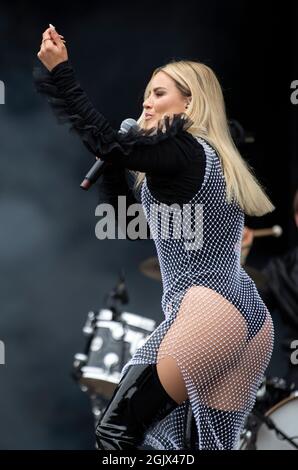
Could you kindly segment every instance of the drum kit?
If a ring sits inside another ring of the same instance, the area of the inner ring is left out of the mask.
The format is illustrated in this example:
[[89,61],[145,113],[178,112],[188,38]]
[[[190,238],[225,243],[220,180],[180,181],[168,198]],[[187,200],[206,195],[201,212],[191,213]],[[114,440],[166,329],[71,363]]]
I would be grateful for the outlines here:
[[[91,401],[92,412],[96,423],[111,397],[120,379],[122,368],[130,359],[138,348],[143,345],[156,326],[156,322],[150,318],[146,318],[134,313],[123,311],[123,305],[128,303],[128,295],[122,270],[116,285],[107,296],[105,308],[95,311],[88,312],[87,319],[83,329],[85,340],[84,352],[75,354],[72,373],[73,377],[83,391],[88,393]],[[247,418],[238,446],[238,450],[298,450],[298,390],[295,390],[295,384],[278,377],[265,377],[258,391],[254,408]],[[161,281],[161,275],[158,261],[156,257],[151,257],[142,262],[138,269],[149,278]],[[263,275],[253,268],[244,267],[256,283],[264,283]]]
[[75,354],[73,364],[72,377],[77,381],[84,392],[88,392],[91,400],[92,410],[96,422],[111,396],[120,380],[122,368],[131,358],[135,352],[146,340],[156,327],[156,322],[152,319],[131,312],[123,311],[122,306],[128,303],[128,295],[122,270],[115,288],[111,290],[106,299],[106,306],[98,311],[89,311],[83,330],[85,341],[84,352]]

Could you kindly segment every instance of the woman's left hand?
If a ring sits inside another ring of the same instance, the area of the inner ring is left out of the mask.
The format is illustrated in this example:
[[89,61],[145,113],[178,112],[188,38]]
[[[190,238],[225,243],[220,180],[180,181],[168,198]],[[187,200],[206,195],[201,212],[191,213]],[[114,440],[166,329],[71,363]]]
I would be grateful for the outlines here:
[[63,36],[59,35],[55,29],[51,28],[47,28],[44,32],[42,36],[42,42],[40,47],[40,51],[36,55],[49,71],[50,71],[57,65],[61,62],[68,60],[68,55],[67,50],[65,45],[65,41],[62,40]]

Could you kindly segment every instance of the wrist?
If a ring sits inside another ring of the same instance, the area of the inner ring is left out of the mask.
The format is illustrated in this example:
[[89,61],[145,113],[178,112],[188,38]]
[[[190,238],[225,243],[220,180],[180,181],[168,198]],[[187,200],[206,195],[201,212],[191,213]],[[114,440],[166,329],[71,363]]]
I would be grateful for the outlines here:
[[65,66],[69,66],[70,64],[70,63],[69,59],[65,59],[67,60],[64,60],[55,65],[50,71],[51,74],[55,74],[55,72],[59,70],[64,68]]
[[60,93],[61,93],[66,97],[70,91],[72,93],[73,88],[78,85],[74,72],[73,68],[69,60],[66,60],[59,63],[51,70],[50,74],[54,83],[57,87]]

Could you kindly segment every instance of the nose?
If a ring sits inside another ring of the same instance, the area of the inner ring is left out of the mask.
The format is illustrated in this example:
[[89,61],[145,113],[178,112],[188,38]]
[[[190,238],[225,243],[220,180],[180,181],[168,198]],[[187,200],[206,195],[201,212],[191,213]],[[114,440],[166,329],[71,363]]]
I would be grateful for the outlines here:
[[144,100],[143,104],[143,108],[145,109],[152,108],[152,104],[149,100],[149,98],[145,99],[147,100]]

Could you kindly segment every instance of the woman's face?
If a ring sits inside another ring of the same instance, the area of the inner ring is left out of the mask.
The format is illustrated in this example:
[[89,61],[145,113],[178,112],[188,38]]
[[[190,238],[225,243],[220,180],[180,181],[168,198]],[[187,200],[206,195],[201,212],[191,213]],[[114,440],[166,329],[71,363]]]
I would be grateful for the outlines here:
[[171,115],[185,112],[186,106],[189,102],[189,98],[182,95],[172,78],[162,71],[159,71],[153,78],[150,85],[149,94],[143,105],[145,116],[144,128],[149,129],[157,125],[159,120],[163,118],[165,114],[171,116]]

